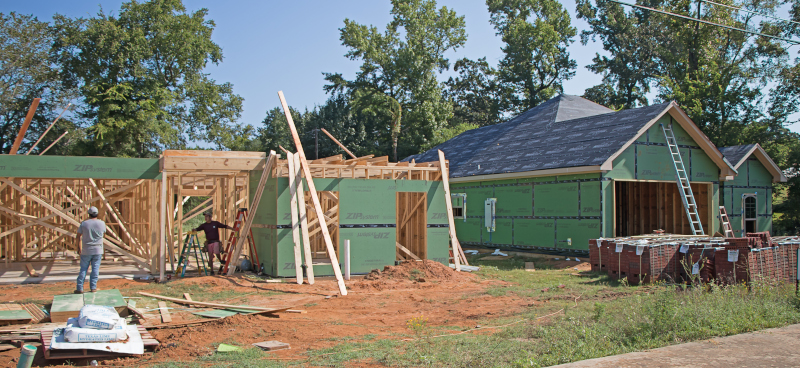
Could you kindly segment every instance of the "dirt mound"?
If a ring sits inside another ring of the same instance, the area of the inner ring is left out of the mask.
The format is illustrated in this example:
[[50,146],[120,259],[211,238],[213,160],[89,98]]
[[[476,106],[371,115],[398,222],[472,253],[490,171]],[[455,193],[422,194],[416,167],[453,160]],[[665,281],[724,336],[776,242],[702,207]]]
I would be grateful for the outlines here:
[[383,270],[376,269],[372,271],[360,282],[355,284],[354,287],[359,288],[393,289],[392,284],[417,284],[433,282],[452,281],[465,281],[472,280],[472,275],[457,272],[441,263],[426,260],[419,262],[404,262],[396,266],[385,266]]

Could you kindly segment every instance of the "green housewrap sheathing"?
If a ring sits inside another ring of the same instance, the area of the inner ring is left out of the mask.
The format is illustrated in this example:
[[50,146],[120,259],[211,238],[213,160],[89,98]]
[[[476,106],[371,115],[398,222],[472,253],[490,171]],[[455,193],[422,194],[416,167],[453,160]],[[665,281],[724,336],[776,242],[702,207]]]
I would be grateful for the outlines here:
[[[314,178],[316,190],[338,192],[339,202],[339,234],[338,243],[341,247],[346,239],[350,239],[351,255],[351,274],[365,274],[374,269],[394,264],[396,257],[396,192],[427,192],[427,245],[428,259],[447,264],[449,255],[449,238],[443,186],[441,181],[358,179],[336,178],[328,179]],[[288,178],[268,178],[254,221],[253,233],[259,258],[266,274],[277,277],[295,277],[294,246],[291,227],[290,191]],[[329,276],[334,275],[331,264],[314,265],[314,275]],[[261,171],[250,171],[251,201],[261,176]],[[340,264],[343,252],[338,253]],[[304,178],[304,189],[309,190]]]
[[[613,236],[614,204],[614,180],[675,182],[675,170],[660,124],[670,124],[672,118],[667,114],[644,133],[614,160],[612,170],[602,173],[531,177],[518,179],[482,180],[478,178],[473,182],[459,182],[451,184],[453,193],[465,193],[467,197],[467,219],[456,219],[456,231],[462,244],[481,245],[489,247],[588,250],[588,239]],[[718,167],[679,124],[675,123],[673,127],[683,160],[692,182],[706,182],[711,184],[709,196],[712,203],[700,203],[701,206],[716,208],[720,191]],[[496,198],[495,231],[489,233],[484,225],[484,201],[488,198]],[[714,232],[718,230],[719,225],[716,221],[710,226]],[[761,180],[770,180],[766,175]],[[762,223],[759,215],[759,229]],[[765,223],[770,217],[763,217]]]
[[96,157],[52,156],[0,155],[0,177],[29,178],[80,179],[84,178],[103,179],[160,179],[159,159]]
[[[601,237],[603,183],[600,173],[592,174],[550,176],[519,179],[450,184],[452,193],[467,193],[467,218],[455,220],[456,230],[461,243],[466,244],[503,247],[588,250],[588,239]],[[489,233],[484,225],[484,201],[488,198],[496,198],[495,231]],[[566,239],[572,240],[570,245]]]
[[744,213],[743,198],[744,194],[751,194],[756,196],[756,207],[757,211],[756,232],[772,231],[772,182],[773,176],[755,156],[751,156],[739,166],[737,175],[733,181],[723,182],[720,186],[720,201],[725,207],[729,217],[734,234],[738,237],[744,236],[742,217]]

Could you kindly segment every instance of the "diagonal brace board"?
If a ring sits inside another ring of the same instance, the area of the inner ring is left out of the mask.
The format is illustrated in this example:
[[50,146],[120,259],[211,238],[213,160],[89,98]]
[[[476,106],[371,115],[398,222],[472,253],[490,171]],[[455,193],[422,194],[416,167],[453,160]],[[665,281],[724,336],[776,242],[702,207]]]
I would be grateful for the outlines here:
[[319,220],[324,242],[328,253],[341,295],[347,295],[347,290],[341,272],[336,254],[324,216],[312,175],[305,156],[300,139],[292,118],[291,113],[286,102],[282,90],[278,93],[292,136],[294,142],[300,159],[301,167],[306,178],[314,209]]
[[298,187],[296,191],[297,201],[299,213],[303,244],[303,251],[305,259],[306,275],[309,284],[314,284],[314,276],[312,255],[310,243],[309,226],[306,210],[305,197],[304,192],[302,189],[302,173],[300,169],[300,160],[299,155],[295,154],[291,156],[294,161],[294,173],[290,173],[290,175],[295,175],[295,182]]
[[[277,158],[275,151],[270,151],[269,155],[266,159],[264,169],[262,174],[254,198],[249,207],[254,215],[248,216],[243,226],[240,230],[240,234],[249,234],[257,210],[268,178],[270,175],[272,167],[275,165]],[[228,275],[231,276],[235,273],[236,267],[229,264],[241,257],[242,248],[248,236],[240,236],[238,238],[231,257],[227,261],[229,265],[228,270]]]
[[459,257],[462,257],[465,265],[469,265],[457,239],[455,228],[455,224],[453,216],[452,205],[449,186],[449,171],[446,164],[444,152],[438,150],[439,161],[443,185],[445,192],[446,211],[447,213],[449,230],[453,251],[454,264],[457,271],[460,271],[460,266]]

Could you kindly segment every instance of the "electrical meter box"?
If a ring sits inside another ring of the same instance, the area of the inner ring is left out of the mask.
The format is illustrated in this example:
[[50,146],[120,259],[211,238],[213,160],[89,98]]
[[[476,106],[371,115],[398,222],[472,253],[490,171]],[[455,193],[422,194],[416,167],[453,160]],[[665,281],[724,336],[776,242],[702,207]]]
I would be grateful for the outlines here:
[[496,198],[487,198],[485,201],[485,214],[484,212],[485,227],[487,228],[487,232],[494,232],[496,228],[495,223],[496,204],[497,200]]

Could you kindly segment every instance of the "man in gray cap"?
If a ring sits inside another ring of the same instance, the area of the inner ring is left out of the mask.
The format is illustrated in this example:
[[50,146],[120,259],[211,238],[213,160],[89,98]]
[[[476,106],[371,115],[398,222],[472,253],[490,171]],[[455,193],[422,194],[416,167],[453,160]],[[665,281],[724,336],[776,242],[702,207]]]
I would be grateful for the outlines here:
[[89,219],[82,222],[78,228],[76,238],[78,246],[78,252],[80,255],[80,271],[77,280],[77,286],[75,293],[80,294],[84,292],[84,283],[87,270],[91,264],[92,269],[90,277],[90,286],[91,292],[97,291],[97,283],[99,276],[99,269],[102,256],[104,251],[103,246],[103,238],[106,231],[106,226],[104,222],[97,218],[99,213],[97,208],[93,206],[88,209]]

